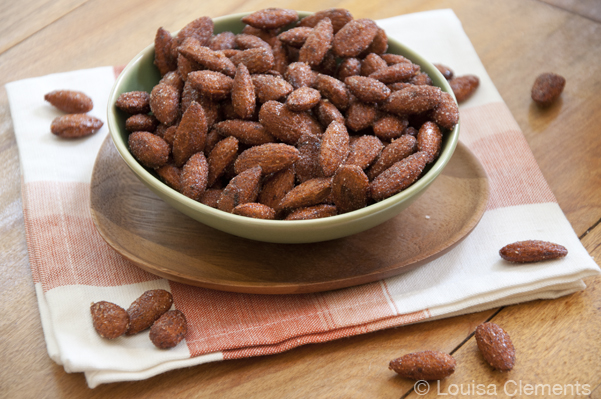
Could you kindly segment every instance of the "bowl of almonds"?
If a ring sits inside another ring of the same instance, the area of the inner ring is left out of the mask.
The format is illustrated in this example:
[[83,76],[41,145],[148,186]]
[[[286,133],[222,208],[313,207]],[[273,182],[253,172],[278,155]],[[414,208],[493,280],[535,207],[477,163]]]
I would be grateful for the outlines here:
[[458,107],[450,85],[436,67],[406,46],[392,39],[373,20],[353,17],[346,9],[331,9],[314,13],[274,8],[216,18],[200,17],[174,33],[159,27],[153,44],[144,49],[125,68],[116,81],[109,99],[108,124],[114,145],[131,170],[155,194],[182,213],[208,226],[245,238],[276,243],[307,243],[336,239],[373,228],[403,211],[429,187],[450,160],[459,139]]

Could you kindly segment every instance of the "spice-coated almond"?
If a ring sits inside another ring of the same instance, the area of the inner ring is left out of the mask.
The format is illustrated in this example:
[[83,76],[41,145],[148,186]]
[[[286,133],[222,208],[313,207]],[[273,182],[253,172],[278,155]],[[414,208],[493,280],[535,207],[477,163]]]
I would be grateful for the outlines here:
[[168,160],[170,152],[169,145],[161,138],[149,132],[134,132],[128,136],[128,145],[131,152],[138,161],[145,167],[153,169],[160,167],[166,164]]
[[130,322],[126,335],[133,335],[147,329],[163,314],[169,310],[173,303],[172,295],[167,291],[160,289],[145,291],[141,296],[134,301],[127,310],[129,316]]
[[320,149],[319,160],[320,165],[325,177],[333,176],[338,168],[346,159],[350,151],[349,142],[349,137],[347,129],[341,122],[333,121],[328,127],[323,136]]
[[339,213],[345,213],[365,207],[367,203],[369,184],[368,178],[360,167],[356,165],[342,165],[336,172],[332,181],[332,195],[333,201]]
[[321,204],[323,205],[318,205],[298,208],[291,212],[286,216],[285,220],[309,220],[316,219],[333,216],[337,215],[337,210],[336,206],[327,204]]
[[181,178],[181,193],[186,196],[194,200],[199,201],[207,187],[208,182],[209,166],[205,156],[203,152],[197,152],[188,159],[182,169]]
[[440,380],[449,376],[455,372],[456,362],[452,356],[440,351],[424,351],[407,354],[391,361],[389,365],[389,369],[393,370],[402,377],[417,380]]
[[422,152],[418,152],[394,164],[383,172],[370,183],[370,193],[372,198],[377,201],[382,200],[400,192],[408,187],[418,179],[425,167],[428,159],[428,155]]
[[424,151],[428,156],[428,163],[432,163],[437,159],[441,149],[442,141],[442,134],[438,126],[434,122],[428,121],[423,124],[418,131],[417,140],[417,151]]
[[279,8],[265,8],[267,9],[260,10],[250,14],[242,18],[242,22],[259,29],[274,29],[282,27],[298,20],[298,15],[296,11]]
[[369,47],[378,32],[378,27],[372,19],[363,19],[353,20],[344,25],[336,34],[333,41],[333,50],[335,55],[341,57],[353,57],[357,56]]
[[507,245],[500,250],[499,253],[502,258],[508,261],[518,263],[528,263],[537,262],[565,257],[568,252],[564,246],[550,242],[538,240],[527,240],[525,241],[520,241]]
[[220,210],[227,212],[231,212],[237,205],[256,201],[260,188],[260,180],[262,171],[260,166],[256,166],[246,170],[234,177],[230,181],[223,191],[217,205]]
[[160,316],[154,323],[150,329],[149,336],[152,343],[159,349],[168,349],[174,347],[184,339],[187,332],[187,321],[185,316],[180,310],[171,310]]
[[475,337],[477,345],[485,360],[495,369],[501,371],[509,371],[514,367],[515,361],[515,349],[508,333],[502,328],[494,323],[488,322],[480,325],[476,328]]
[[236,160],[234,166],[236,175],[256,166],[260,166],[264,174],[268,174],[277,172],[290,166],[299,158],[299,151],[293,146],[281,143],[268,143],[262,145],[254,146],[242,152]]
[[90,310],[94,328],[101,337],[109,339],[113,339],[123,335],[128,330],[130,321],[128,313],[121,307],[113,303],[105,301],[99,301],[91,305]]
[[474,75],[465,75],[461,76],[455,77],[449,81],[449,83],[458,102],[460,103],[468,99],[475,91],[479,85],[479,78]]
[[71,90],[56,90],[45,94],[44,99],[57,108],[68,113],[85,113],[91,111],[93,108],[93,100],[83,92]]
[[271,220],[275,219],[276,211],[272,208],[266,205],[259,203],[247,203],[236,206],[234,209],[233,207],[232,213],[238,215],[258,219],[262,219]]
[[536,78],[531,91],[531,97],[539,106],[548,106],[558,99],[565,86],[566,81],[565,78],[557,74],[551,73],[543,73]]
[[93,116],[86,114],[68,114],[55,118],[52,122],[50,128],[51,132],[58,137],[70,139],[88,136],[98,131],[103,126],[103,122],[99,119]]

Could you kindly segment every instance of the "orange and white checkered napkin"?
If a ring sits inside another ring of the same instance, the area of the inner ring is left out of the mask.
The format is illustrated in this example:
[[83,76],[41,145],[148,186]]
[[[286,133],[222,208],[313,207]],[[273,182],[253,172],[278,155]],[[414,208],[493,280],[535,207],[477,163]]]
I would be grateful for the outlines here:
[[[540,298],[554,298],[584,289],[583,278],[599,273],[599,268],[581,245],[544,179],[518,126],[493,85],[455,14],[449,9],[395,17],[377,22],[387,33],[432,61],[451,66],[458,75],[474,74],[480,77],[481,85],[475,95],[461,106],[461,139],[480,159],[490,177],[491,195],[487,211],[473,233],[452,251],[431,263],[405,274],[367,285],[317,294],[269,296],[219,292],[175,283],[142,271],[115,253],[96,232],[89,211],[90,178],[96,155],[107,133],[106,126],[94,136],[74,141],[61,140],[49,132],[50,121],[60,113],[42,100],[44,94],[55,89],[76,89],[92,95],[95,105],[92,114],[105,120],[107,99],[115,78],[113,68],[108,67],[57,74],[10,83],[7,87],[23,175],[22,193],[30,261],[49,355],[68,372],[84,372],[90,387],[109,382],[144,379],[168,370],[213,361],[277,353],[308,343],[317,343],[385,328],[472,312]],[[90,302],[108,300],[126,307],[146,289],[162,288],[173,292],[174,306],[187,314],[189,331],[184,342],[169,351],[155,349],[146,333],[109,341],[99,337],[93,329],[89,312]],[[523,239],[540,239],[561,243],[569,249],[569,257],[534,265],[511,266],[499,258],[497,250],[506,244]]]

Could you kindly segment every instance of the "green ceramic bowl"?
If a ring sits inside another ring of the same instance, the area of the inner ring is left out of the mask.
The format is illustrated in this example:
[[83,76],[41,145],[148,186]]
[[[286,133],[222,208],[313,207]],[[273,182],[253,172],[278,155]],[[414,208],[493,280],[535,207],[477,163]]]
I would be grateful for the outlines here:
[[[219,230],[242,237],[255,240],[278,243],[304,243],[326,241],[351,235],[374,227],[393,217],[405,209],[423,193],[437,177],[450,160],[458,142],[459,126],[445,135],[439,159],[427,169],[426,173],[410,187],[392,197],[368,206],[362,209],[336,216],[313,220],[299,221],[261,220],[230,214],[199,203],[173,190],[158,179],[155,174],[141,166],[129,151],[127,141],[128,133],[125,129],[126,114],[117,109],[114,104],[119,95],[126,92],[140,90],[150,92],[160,79],[160,75],[153,63],[154,55],[154,45],[150,45],[138,54],[125,68],[116,81],[109,97],[108,110],[108,126],[115,145],[122,158],[138,178],[151,190],[170,205],[195,220]],[[395,40],[389,39],[389,52],[402,55],[419,65],[432,79],[433,83],[444,91],[453,93],[446,80],[432,64],[410,49]],[[214,19],[215,32],[230,31],[238,33],[244,28],[240,19],[248,13],[240,13]],[[298,12],[301,18],[311,14],[306,12]]]

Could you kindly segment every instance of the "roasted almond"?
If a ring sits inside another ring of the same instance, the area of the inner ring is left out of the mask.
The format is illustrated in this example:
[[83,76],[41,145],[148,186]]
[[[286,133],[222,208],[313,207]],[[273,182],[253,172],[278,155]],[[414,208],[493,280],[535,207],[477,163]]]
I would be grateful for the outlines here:
[[144,166],[148,168],[154,169],[164,165],[167,163],[170,152],[169,145],[161,138],[149,132],[134,132],[128,136],[128,145],[131,152],[138,161]]
[[378,27],[372,19],[365,19],[352,20],[345,24],[336,34],[333,41],[333,50],[335,55],[339,57],[356,57],[369,47],[378,32]]
[[163,314],[169,310],[173,303],[172,295],[167,291],[160,289],[145,291],[141,296],[134,301],[127,310],[129,316],[130,322],[126,335],[133,335],[147,329]]
[[248,119],[254,116],[256,104],[256,96],[253,82],[247,67],[242,63],[238,64],[232,88],[231,97],[234,110],[238,117],[244,119]]
[[527,240],[525,241],[520,241],[507,245],[500,250],[499,253],[502,258],[508,261],[518,263],[530,263],[560,258],[566,256],[568,252],[564,246],[546,241],[534,240]]
[[383,58],[378,55],[374,53],[369,53],[363,60],[361,64],[360,75],[364,76],[368,76],[375,72],[388,66],[386,62]]
[[96,331],[102,338],[113,339],[123,335],[128,330],[130,322],[128,313],[121,307],[113,303],[105,301],[99,301],[91,305],[90,310],[94,327]]
[[346,114],[346,126],[350,129],[356,132],[366,129],[372,126],[376,119],[378,114],[376,106],[373,104],[368,104],[358,101],[354,101],[348,108]]
[[44,99],[54,106],[62,111],[69,113],[85,113],[91,111],[93,108],[93,100],[83,92],[71,90],[56,90],[45,94]]
[[356,96],[360,100],[366,103],[377,103],[385,100],[390,95],[391,91],[385,84],[373,78],[361,76],[353,76],[345,79],[345,83],[352,94]]
[[176,130],[173,145],[173,156],[176,165],[180,167],[194,154],[204,149],[206,138],[208,131],[208,126],[204,112],[204,110],[200,104],[193,102],[188,108],[184,114]]
[[320,149],[319,160],[320,165],[323,172],[324,176],[328,177],[333,175],[341,164],[345,161],[350,151],[349,144],[349,136],[346,127],[341,123],[337,121],[333,121],[328,127],[323,136]]
[[55,118],[52,122],[50,128],[52,133],[58,137],[70,139],[88,136],[96,132],[103,126],[103,122],[99,119],[93,116],[86,114],[68,114]]
[[315,79],[314,88],[318,90],[324,98],[328,98],[339,110],[346,110],[350,102],[350,98],[348,90],[345,84],[334,77],[322,74],[318,74]]
[[375,162],[370,168],[367,173],[368,177],[372,180],[374,179],[385,170],[397,162],[407,157],[415,152],[417,147],[417,141],[415,137],[405,134],[398,139],[385,146],[380,155]]
[[168,72],[176,69],[177,67],[176,59],[172,54],[171,50],[174,46],[173,42],[174,40],[170,32],[161,27],[157,31],[155,37],[154,46],[155,54],[154,63],[157,67],[162,77]]
[[275,141],[274,137],[266,131],[265,127],[261,123],[257,122],[232,119],[220,122],[214,125],[214,128],[223,136],[232,136],[237,138],[241,143],[252,146],[265,144]]
[[238,139],[230,136],[218,142],[211,151],[207,160],[208,162],[208,187],[212,186],[215,182],[224,172],[227,167],[234,162],[238,154]]
[[451,129],[458,123],[459,119],[459,112],[457,104],[453,98],[450,94],[445,92],[441,92],[440,102],[438,104],[432,111],[432,120],[442,128]]
[[295,174],[293,166],[287,168],[275,173],[266,179],[263,183],[261,191],[258,198],[258,202],[274,209],[276,208],[283,198],[295,185]]
[[450,85],[456,98],[457,102],[462,102],[468,99],[475,91],[479,85],[479,78],[474,75],[465,75],[452,78],[449,82]]
[[398,82],[407,81],[418,73],[420,69],[419,65],[414,64],[410,63],[397,63],[383,68],[377,69],[368,76],[383,83],[388,84]]
[[150,108],[155,117],[162,123],[168,125],[173,124],[179,115],[180,95],[179,91],[173,86],[163,83],[158,83],[153,89],[150,95]]
[[373,180],[370,185],[370,190],[371,198],[377,201],[382,200],[400,192],[408,187],[417,180],[426,166],[428,155],[422,152],[417,152],[392,165]]
[[286,216],[285,220],[309,220],[327,217],[333,216],[337,215],[337,211],[336,206],[327,204],[298,208],[291,212]]
[[537,77],[531,90],[531,97],[534,102],[541,106],[548,106],[558,99],[565,86],[566,81],[565,78],[557,74],[551,73],[543,73]]
[[294,90],[293,86],[281,77],[268,74],[255,74],[251,76],[255,91],[258,100],[262,103],[269,101],[282,99]]
[[136,114],[126,119],[125,123],[125,127],[127,131],[131,132],[140,131],[144,131],[153,133],[156,129],[160,122],[152,115],[144,114]]
[[321,204],[323,202],[330,196],[331,190],[332,178],[316,178],[303,182],[295,187],[286,194],[278,206],[278,209],[293,209]]
[[251,74],[264,73],[272,69],[274,65],[274,56],[271,50],[262,47],[260,48],[253,48],[238,52],[230,58],[231,60],[236,66],[241,63],[246,66]]
[[339,213],[345,213],[365,207],[367,203],[369,184],[368,178],[365,174],[360,166],[354,165],[342,165],[337,170],[332,181],[332,195],[333,201]]
[[307,111],[318,105],[321,99],[321,94],[316,90],[309,87],[302,87],[295,90],[289,94],[287,98],[285,103],[288,108],[292,111],[296,112],[300,112]]
[[221,100],[227,97],[231,93],[233,86],[233,79],[219,72],[207,70],[203,70],[201,71],[196,71],[188,73],[188,79],[195,89],[214,100]]
[[328,18],[324,18],[315,26],[300,49],[299,56],[299,62],[304,62],[311,66],[316,66],[320,64],[332,46],[332,42],[334,34],[331,20]]
[[394,115],[387,114],[382,116],[374,122],[373,126],[373,130],[375,135],[382,140],[388,141],[401,137],[408,125],[408,120]]
[[347,165],[354,165],[358,166],[362,169],[366,169],[380,154],[385,146],[376,136],[365,135],[358,138],[352,142],[350,152],[344,164]]
[[485,360],[495,369],[501,371],[509,371],[514,367],[515,361],[515,349],[508,333],[502,328],[496,324],[491,322],[487,322],[480,325],[476,328],[475,337],[477,345]]
[[283,104],[276,101],[268,101],[262,105],[259,114],[259,121],[264,126],[268,133],[285,143],[294,145],[303,133],[308,132],[307,121],[308,115],[291,111]]
[[301,48],[305,42],[307,38],[312,31],[312,27],[306,27],[301,26],[294,28],[290,29],[279,34],[278,37],[284,44],[297,48]]
[[150,329],[149,336],[152,343],[159,349],[168,349],[174,347],[183,340],[187,332],[187,321],[185,316],[180,310],[171,310],[160,316],[154,323]]
[[434,122],[428,121],[423,124],[418,131],[417,140],[417,151],[424,151],[428,156],[428,163],[432,163],[437,159],[441,149],[442,143],[442,134],[438,126]]
[[339,8],[332,8],[325,10],[319,11],[313,14],[304,18],[299,22],[299,26],[304,27],[315,27],[319,22],[325,18],[329,18],[332,22],[334,33],[337,32],[349,22],[353,20],[353,16],[347,9]]
[[297,11],[279,8],[267,8],[262,10],[257,11],[242,18],[242,22],[259,29],[276,29],[297,21],[299,19]]
[[260,189],[260,180],[262,171],[260,166],[255,166],[255,167],[248,169],[231,179],[227,186],[225,187],[217,204],[218,209],[226,212],[230,212],[238,205],[257,201],[256,200]]
[[259,203],[246,203],[236,206],[232,211],[232,213],[238,215],[252,218],[261,219],[274,220],[276,213],[274,209],[266,205]]
[[268,143],[262,145],[254,146],[243,151],[236,160],[234,166],[236,175],[248,169],[258,166],[260,166],[264,174],[268,174],[277,172],[290,166],[299,158],[299,151],[293,146],[281,143]]
[[208,182],[209,166],[205,156],[203,152],[198,152],[190,157],[182,168],[181,179],[181,193],[186,196],[194,200],[199,201],[207,187]]
[[150,94],[144,91],[133,91],[120,94],[117,100],[115,105],[120,109],[128,113],[133,114],[146,114],[150,112]]
[[421,352],[411,353],[390,361],[389,369],[393,370],[402,377],[417,380],[440,380],[449,376],[454,373],[456,365],[455,359],[450,355],[443,352],[435,351],[425,351]]
[[440,88],[434,86],[412,85],[401,90],[395,91],[391,94],[382,106],[382,109],[388,112],[403,115],[416,114],[427,111],[435,107],[439,104],[441,96],[441,92]]
[[306,86],[311,88],[314,84],[317,74],[313,71],[312,71],[311,67],[305,63],[297,62],[289,64],[286,71],[285,78],[295,89]]
[[234,63],[221,52],[211,50],[210,48],[203,46],[195,38],[187,38],[178,49],[179,52],[187,58],[194,61],[206,69],[222,73],[230,77],[234,77],[236,70]]

